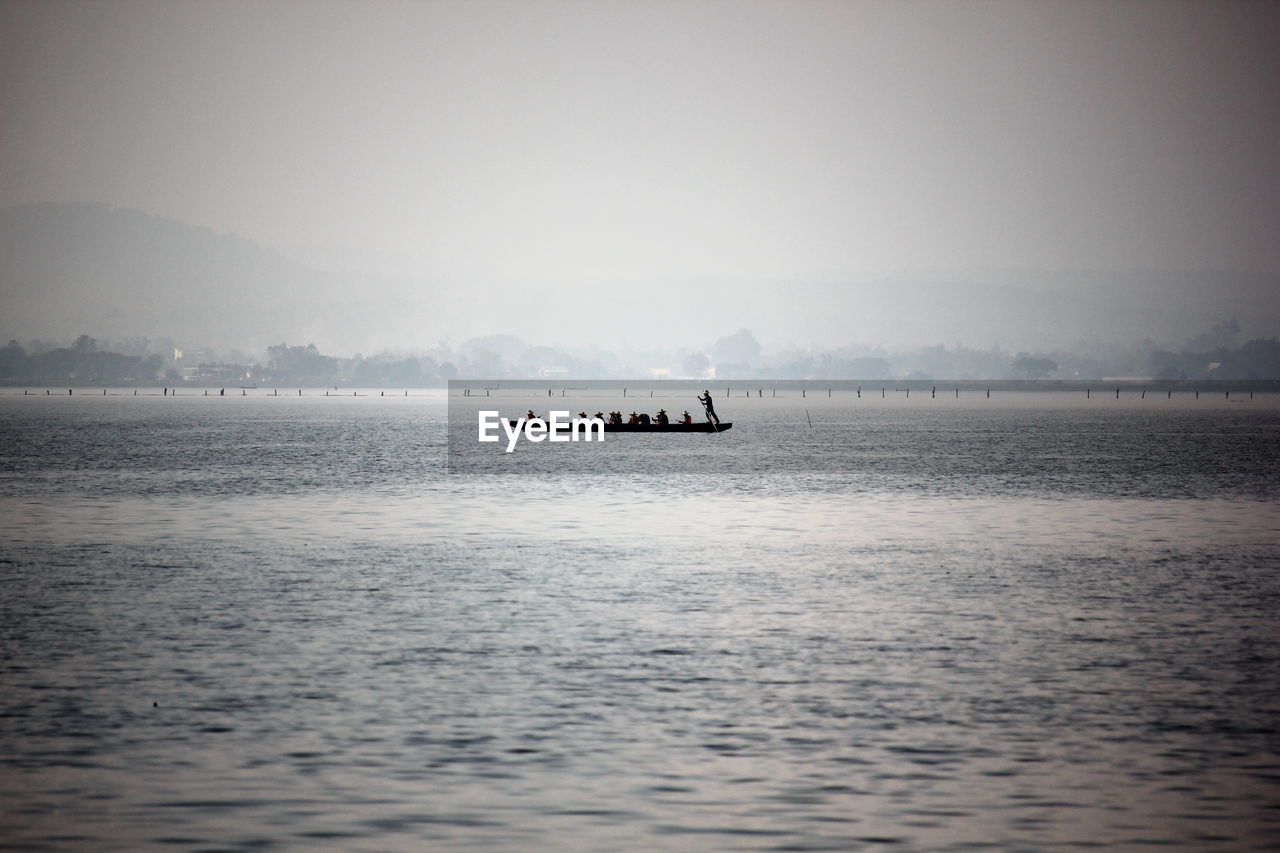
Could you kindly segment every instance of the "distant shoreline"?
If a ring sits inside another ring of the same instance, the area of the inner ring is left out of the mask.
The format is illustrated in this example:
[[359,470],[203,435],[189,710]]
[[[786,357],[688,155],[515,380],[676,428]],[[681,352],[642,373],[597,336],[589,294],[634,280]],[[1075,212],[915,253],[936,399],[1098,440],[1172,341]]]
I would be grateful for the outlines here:
[[447,391],[448,396],[482,396],[485,390],[551,391],[553,396],[578,391],[626,389],[637,392],[670,392],[711,390],[713,395],[729,392],[733,396],[781,391],[817,394],[821,392],[857,393],[921,391],[928,393],[960,392],[1095,392],[1161,392],[1280,393],[1280,380],[1165,380],[1134,378],[1104,378],[1063,380],[963,379],[890,379],[846,380],[797,379],[773,380],[654,379],[564,380],[555,383],[536,379],[450,380],[448,384],[408,387],[320,386],[293,386],[244,388],[218,385],[37,385],[0,382],[0,396],[69,396],[102,396],[105,389],[107,396],[164,396],[166,387],[170,395],[191,396],[249,396],[327,396],[335,397],[368,396],[402,397]]

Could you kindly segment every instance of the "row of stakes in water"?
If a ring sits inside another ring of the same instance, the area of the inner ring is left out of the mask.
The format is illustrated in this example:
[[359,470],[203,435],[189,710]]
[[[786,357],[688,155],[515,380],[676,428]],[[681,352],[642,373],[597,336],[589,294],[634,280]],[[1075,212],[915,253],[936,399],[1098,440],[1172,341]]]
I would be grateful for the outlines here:
[[[178,389],[163,387],[162,396],[179,396]],[[346,397],[346,392],[339,394],[336,387],[332,393],[326,389],[323,396]],[[900,389],[894,388],[895,392],[905,392],[906,399],[910,397],[911,389]],[[1116,387],[1115,392],[1115,399],[1121,399],[1122,388]],[[938,388],[935,386],[931,388],[930,398],[936,398]],[[1140,399],[1146,400],[1147,389],[1140,389]],[[860,385],[856,390],[856,398],[862,399],[862,389]],[[1086,388],[1086,399],[1092,399],[1092,388]],[[887,397],[887,386],[880,388],[882,398]],[[726,387],[725,394],[726,398],[732,398],[732,390]],[[225,396],[226,388],[221,388],[215,396]],[[763,388],[756,390],[756,397],[763,398]],[[960,388],[956,387],[953,392],[956,398],[960,398]],[[264,396],[280,396],[278,389],[273,389],[271,394]],[[751,390],[746,390],[743,395],[746,399],[752,397]],[[1193,390],[1195,400],[1200,398],[1200,390]],[[777,398],[777,389],[771,389],[771,398]],[[989,399],[992,392],[988,387],[985,391],[985,397]],[[464,396],[471,396],[472,389],[464,389]],[[1224,399],[1230,399],[1231,391],[1224,391]],[[1172,399],[1173,392],[1170,388],[1167,392],[1167,399]],[[108,389],[103,388],[101,396],[108,396]],[[45,389],[45,396],[52,396],[51,389]],[[247,389],[241,388],[241,396],[247,396]],[[832,397],[834,389],[828,388],[828,398]],[[807,389],[802,389],[802,399],[807,397]],[[29,389],[24,389],[24,396],[32,395]],[[380,397],[386,397],[386,390],[378,392]],[[204,389],[202,396],[209,396],[209,389]],[[304,396],[302,389],[297,389],[297,396]],[[403,397],[409,397],[409,390],[403,390]],[[547,397],[553,396],[553,389],[548,389]],[[360,396],[358,392],[352,391],[350,396],[355,397]],[[628,389],[624,387],[622,396],[626,398]],[[560,397],[564,397],[567,389],[561,389]],[[1254,399],[1254,392],[1250,391],[1248,395],[1249,399]],[[138,389],[133,389],[132,396],[138,396]],[[73,389],[67,389],[67,395],[73,395]],[[483,389],[487,398],[491,389]],[[654,393],[651,389],[648,396],[653,397]],[[155,392],[149,392],[147,396],[153,396]]]

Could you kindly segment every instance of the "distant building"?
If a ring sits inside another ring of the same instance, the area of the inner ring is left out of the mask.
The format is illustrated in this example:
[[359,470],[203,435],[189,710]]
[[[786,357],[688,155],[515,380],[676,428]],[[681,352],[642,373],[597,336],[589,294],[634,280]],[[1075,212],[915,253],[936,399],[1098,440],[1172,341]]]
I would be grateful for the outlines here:
[[183,381],[197,383],[239,383],[250,378],[249,369],[244,365],[221,364],[179,368],[179,374]]

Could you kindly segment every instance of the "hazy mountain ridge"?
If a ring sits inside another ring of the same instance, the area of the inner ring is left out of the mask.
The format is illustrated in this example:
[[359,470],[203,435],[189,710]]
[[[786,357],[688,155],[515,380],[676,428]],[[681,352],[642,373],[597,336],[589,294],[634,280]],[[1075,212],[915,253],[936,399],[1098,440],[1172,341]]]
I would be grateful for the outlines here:
[[[27,205],[0,212],[0,285],[13,311],[6,312],[5,335],[12,338],[22,328],[61,336],[88,329],[113,336],[156,332],[192,341],[217,340],[225,346],[258,348],[284,325],[313,324],[326,296],[336,291],[335,282],[249,240],[141,212],[98,205]],[[316,294],[316,299],[299,299],[302,293]]]
[[914,347],[939,345],[1046,351],[1079,346],[1082,341],[1112,344],[1151,340],[1171,350],[1229,316],[1239,318],[1244,339],[1280,333],[1280,277],[1224,271],[1173,274],[1012,271],[863,282],[705,280],[601,283],[597,286],[452,281],[446,288],[424,279],[396,276],[341,274],[313,269],[250,240],[139,211],[88,204],[29,204],[0,211],[0,339],[154,336],[171,337],[185,345],[258,352],[283,340],[314,342],[328,353],[429,348],[441,340],[508,334],[565,348],[709,349],[713,341],[737,328],[749,328],[771,348]]

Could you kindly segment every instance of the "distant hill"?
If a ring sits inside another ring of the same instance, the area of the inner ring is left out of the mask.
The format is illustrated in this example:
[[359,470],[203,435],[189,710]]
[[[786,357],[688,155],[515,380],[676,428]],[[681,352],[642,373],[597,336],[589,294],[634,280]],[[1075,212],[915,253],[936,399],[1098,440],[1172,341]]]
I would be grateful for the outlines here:
[[96,204],[27,204],[0,211],[0,341],[37,337],[66,343],[83,333],[101,338],[172,337],[183,345],[262,352],[267,345],[316,343],[323,351],[338,354],[430,346],[444,338],[510,335],[552,346],[598,345],[610,349],[702,348],[740,328],[749,328],[766,347],[860,345],[902,347],[945,343],[1032,351],[1068,347],[1082,341],[1121,342],[1150,338],[1173,349],[1230,317],[1239,319],[1242,340],[1280,335],[1280,277],[1221,271],[1177,273],[997,271],[861,281],[714,280],[606,282],[572,285],[457,280],[444,286],[425,279],[318,271],[244,238],[137,211]]
[[221,345],[258,347],[302,320],[312,319],[321,306],[299,296],[310,294],[322,297],[333,290],[335,282],[246,239],[131,210],[96,204],[28,204],[0,211],[0,290],[5,308],[0,314],[0,335],[5,339],[32,336],[69,339],[85,331],[99,336],[168,335],[194,341],[218,341]]
[[959,342],[974,346],[1000,344],[1008,349],[1036,350],[1073,346],[1083,341],[1136,342],[1149,337],[1174,348],[1225,319],[1237,317],[1243,329],[1242,338],[1280,335],[1280,277],[1229,271],[1163,273],[1147,272],[1052,272],[1032,271],[986,271],[966,276],[951,275],[930,280],[886,280],[864,283],[797,283],[790,291],[796,303],[826,306],[811,320],[816,340],[829,340],[844,331],[849,340],[898,346]]

